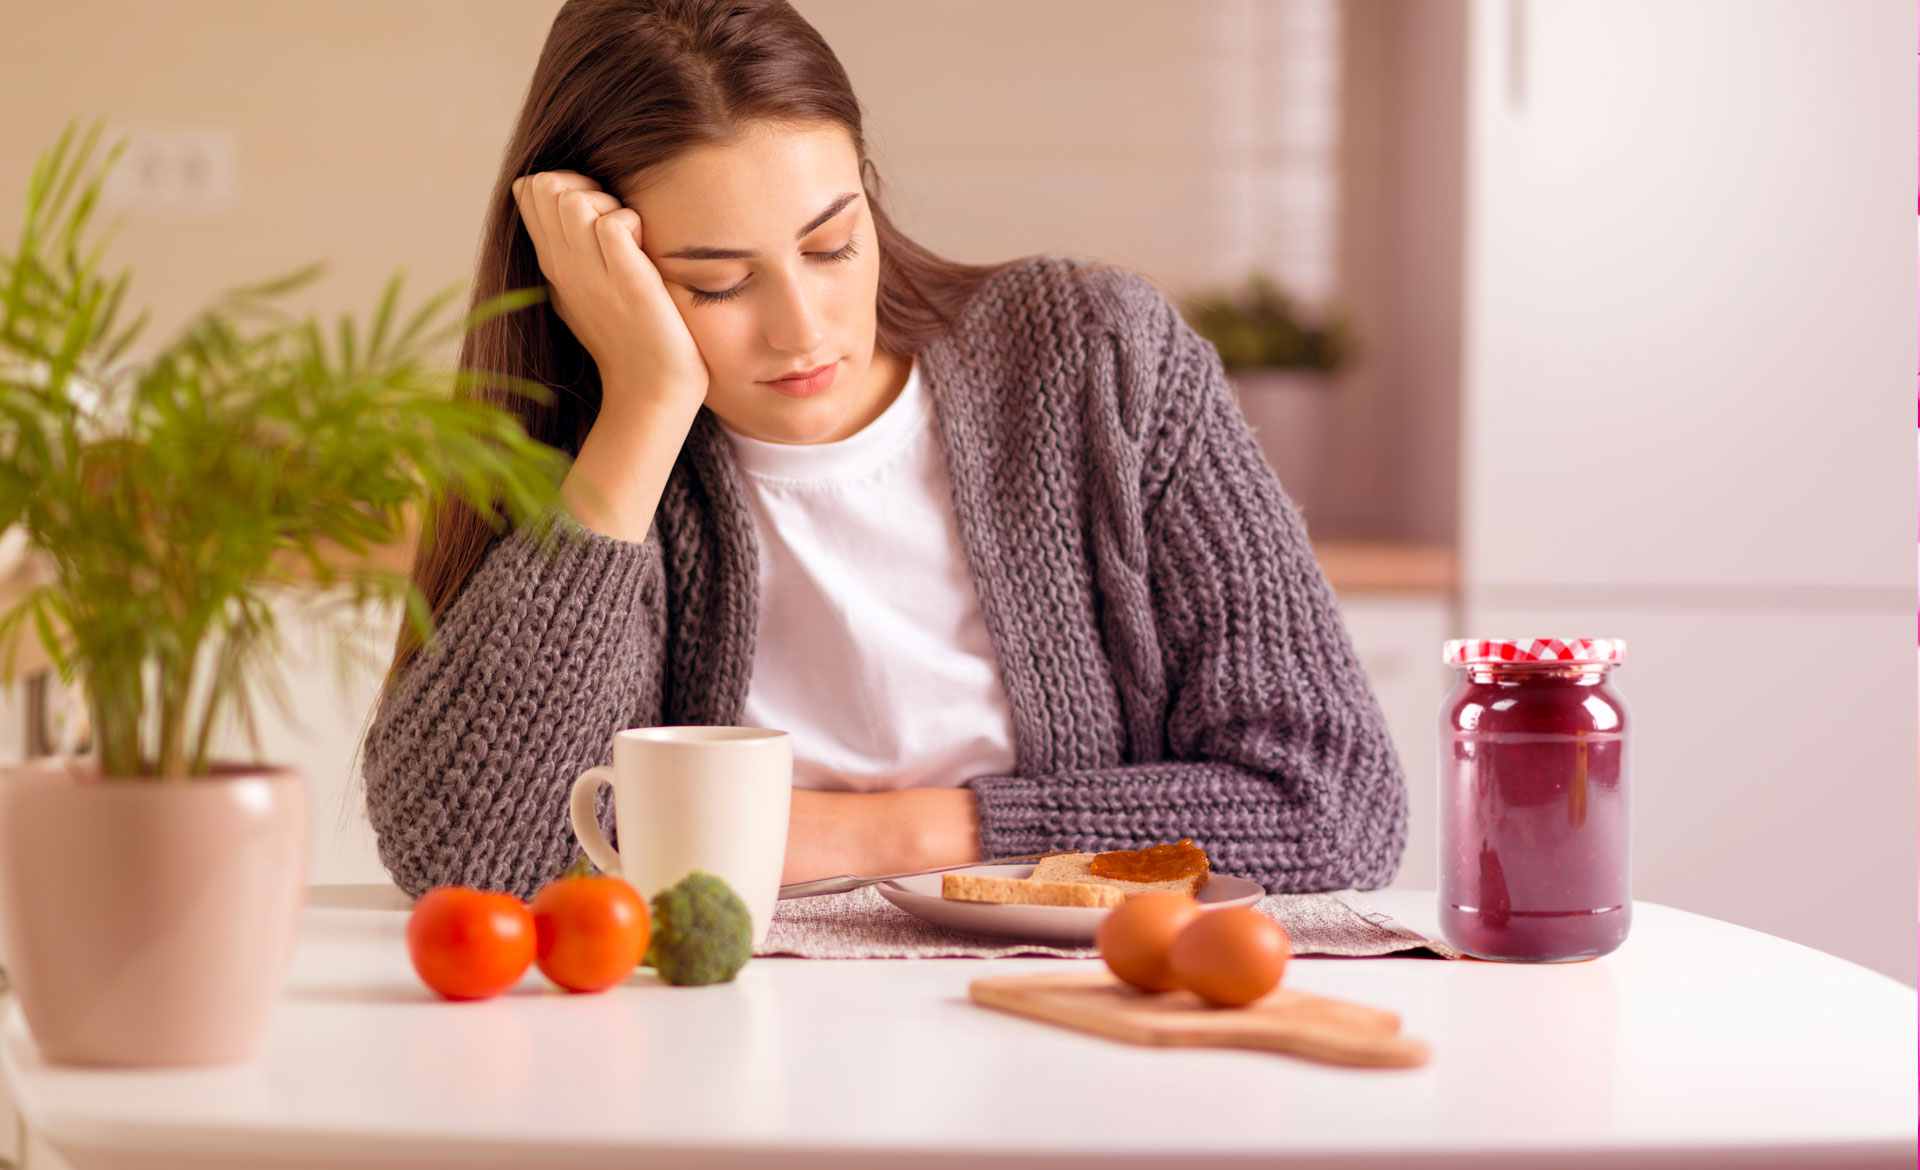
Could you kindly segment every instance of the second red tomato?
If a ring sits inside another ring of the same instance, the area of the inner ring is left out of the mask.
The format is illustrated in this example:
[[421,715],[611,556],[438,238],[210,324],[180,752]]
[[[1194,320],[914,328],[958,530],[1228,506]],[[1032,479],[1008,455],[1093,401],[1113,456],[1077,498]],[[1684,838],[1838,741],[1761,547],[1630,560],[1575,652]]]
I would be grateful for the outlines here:
[[650,917],[646,903],[626,880],[612,876],[567,876],[552,881],[538,892],[531,907],[537,938],[537,961],[542,972],[558,986],[574,992],[600,992],[632,976],[650,941]]

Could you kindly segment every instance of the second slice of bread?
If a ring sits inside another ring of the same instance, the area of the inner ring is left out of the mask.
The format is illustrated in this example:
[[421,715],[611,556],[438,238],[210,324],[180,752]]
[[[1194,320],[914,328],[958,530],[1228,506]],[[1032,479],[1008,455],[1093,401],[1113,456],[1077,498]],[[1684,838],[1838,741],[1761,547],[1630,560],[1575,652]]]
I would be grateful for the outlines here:
[[1051,883],[1084,884],[1094,888],[1118,890],[1123,896],[1154,891],[1172,891],[1197,896],[1209,879],[1209,873],[1197,873],[1181,879],[1156,882],[1141,882],[1095,876],[1087,870],[1096,853],[1072,853],[1043,858],[1038,864],[1028,880]]
[[1126,897],[1125,890],[1078,881],[1052,881],[947,873],[942,878],[942,896],[947,899],[980,902],[1104,908],[1119,905]]

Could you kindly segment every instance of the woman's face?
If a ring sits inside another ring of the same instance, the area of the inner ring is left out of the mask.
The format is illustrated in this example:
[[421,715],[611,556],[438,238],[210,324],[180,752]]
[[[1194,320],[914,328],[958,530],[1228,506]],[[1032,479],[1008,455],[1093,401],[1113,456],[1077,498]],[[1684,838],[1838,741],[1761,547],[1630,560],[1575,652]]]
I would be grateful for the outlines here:
[[[892,373],[900,367],[884,356],[876,369],[874,345],[879,264],[872,218],[863,193],[857,156],[848,133],[836,127],[803,130],[751,127],[733,144],[696,148],[644,176],[644,186],[628,186],[624,202],[641,216],[641,248],[659,271],[711,374],[705,403],[728,428],[755,439],[796,444],[832,442],[857,432],[883,409],[897,385]],[[821,389],[776,380],[829,365],[833,379]]]

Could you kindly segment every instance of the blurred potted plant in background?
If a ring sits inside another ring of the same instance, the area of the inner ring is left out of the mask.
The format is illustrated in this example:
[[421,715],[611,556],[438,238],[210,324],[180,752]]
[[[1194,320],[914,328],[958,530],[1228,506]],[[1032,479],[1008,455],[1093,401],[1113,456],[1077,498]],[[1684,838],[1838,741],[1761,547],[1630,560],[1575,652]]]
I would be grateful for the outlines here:
[[1239,288],[1188,297],[1184,314],[1197,333],[1215,346],[1248,419],[1283,487],[1303,513],[1312,516],[1322,501],[1326,449],[1331,435],[1334,379],[1355,357],[1356,345],[1349,326],[1337,318],[1310,321],[1266,275],[1255,273]]
[[[41,581],[0,610],[0,680],[11,686],[27,632],[63,680],[85,694],[92,752],[0,768],[0,950],[42,1055],[53,1062],[175,1065],[245,1059],[256,1050],[289,963],[306,881],[309,798],[297,768],[261,761],[251,700],[263,689],[285,708],[273,599],[311,603],[303,618],[348,619],[393,602],[429,641],[432,619],[405,572],[377,565],[369,552],[403,539],[418,516],[430,529],[436,499],[463,498],[500,525],[548,518],[567,457],[527,436],[513,415],[472,393],[482,385],[542,397],[543,387],[436,366],[430,355],[482,321],[544,298],[544,290],[518,290],[480,305],[450,326],[437,323],[458,287],[436,294],[402,320],[396,273],[364,327],[343,316],[330,331],[273,303],[318,275],[318,267],[227,294],[142,360],[129,358],[146,317],[115,325],[130,275],[101,275],[103,245],[82,242],[103,181],[123,148],[94,164],[97,124],[76,147],[73,126],[33,169],[17,251],[0,254],[0,529],[23,531]],[[253,761],[216,759],[216,730],[233,719],[248,733]],[[565,529],[534,524],[544,543]]]

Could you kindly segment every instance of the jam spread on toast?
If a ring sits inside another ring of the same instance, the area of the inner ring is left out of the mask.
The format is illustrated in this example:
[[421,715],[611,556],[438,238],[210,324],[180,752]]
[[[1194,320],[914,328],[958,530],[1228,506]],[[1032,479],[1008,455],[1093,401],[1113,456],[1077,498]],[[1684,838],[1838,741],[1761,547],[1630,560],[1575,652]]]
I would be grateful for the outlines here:
[[1210,872],[1206,854],[1188,838],[1172,844],[1157,844],[1144,849],[1099,853],[1088,862],[1088,873],[1098,877],[1137,882],[1157,882],[1181,880],[1197,874],[1206,875]]

